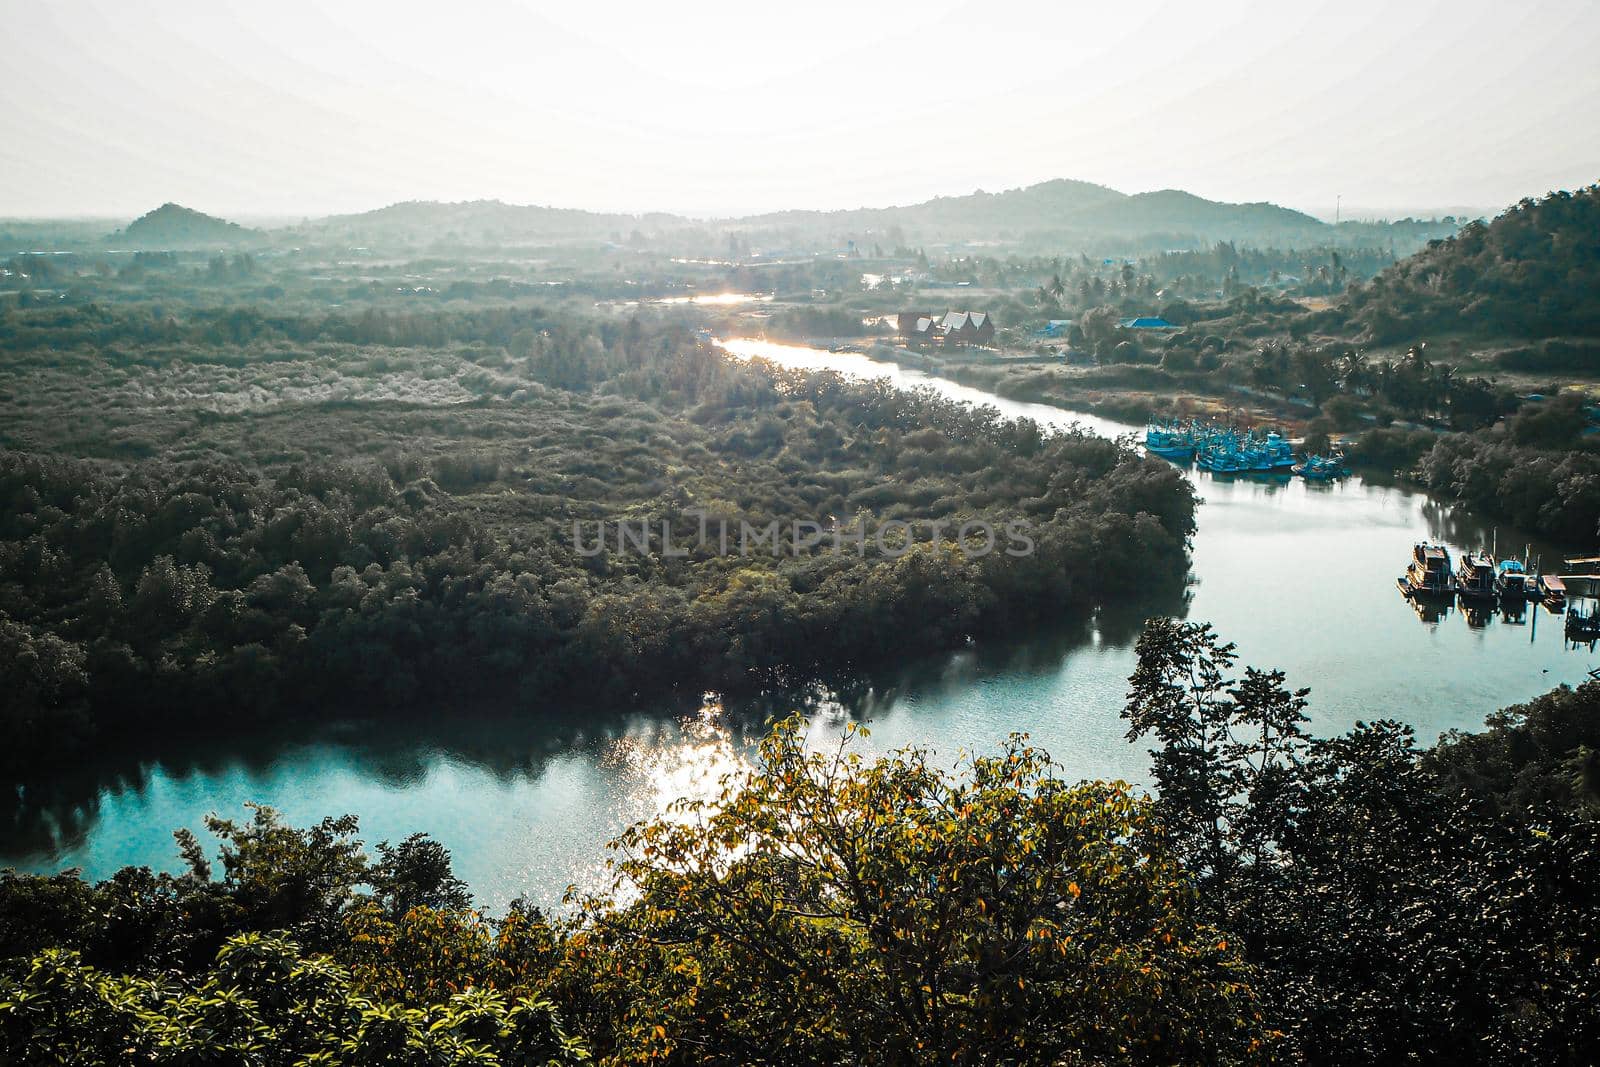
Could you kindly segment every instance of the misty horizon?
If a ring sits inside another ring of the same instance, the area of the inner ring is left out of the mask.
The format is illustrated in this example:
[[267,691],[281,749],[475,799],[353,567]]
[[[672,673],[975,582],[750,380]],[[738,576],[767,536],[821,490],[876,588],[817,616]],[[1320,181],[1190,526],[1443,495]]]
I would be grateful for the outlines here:
[[[263,229],[286,228],[312,221],[341,216],[363,214],[406,203],[468,204],[497,202],[512,207],[586,211],[594,214],[631,216],[670,215],[692,222],[725,223],[766,215],[793,212],[831,212],[903,209],[940,199],[952,199],[980,194],[996,195],[1064,179],[1045,179],[1029,185],[937,193],[923,200],[876,203],[853,203],[825,206],[806,203],[788,204],[740,214],[723,214],[649,206],[622,208],[550,202],[517,201],[491,196],[446,200],[410,197],[370,205],[350,211],[288,211],[265,213],[248,209],[233,211],[167,197],[134,212],[88,211],[49,214],[0,213],[0,218],[22,221],[61,221],[127,223],[169,203],[249,227]],[[1562,190],[1552,189],[1528,193],[1504,204],[1459,204],[1375,206],[1339,202],[1323,211],[1314,205],[1282,201],[1260,201],[1302,212],[1322,222],[1388,221],[1406,218],[1491,218],[1527,197],[1537,197]],[[1173,186],[1161,186],[1148,189],[1116,189],[1130,196],[1164,192],[1195,192]],[[1567,192],[1595,183],[1591,180],[1565,186]],[[1207,197],[1222,203],[1242,203],[1225,197]]]
[[1600,10],[1577,2],[1509,12],[1489,3],[1325,4],[1290,12],[1249,0],[1172,11],[1036,10],[1029,4],[934,4],[810,11],[803,21],[722,3],[678,9],[546,9],[500,0],[401,18],[378,6],[255,8],[238,4],[171,4],[157,18],[94,0],[16,9],[0,53],[17,84],[49,88],[0,117],[0,217],[133,218],[168,200],[227,218],[288,219],[355,213],[398,202],[491,200],[618,213],[668,212],[705,219],[787,210],[897,206],[1068,177],[1131,193],[1173,188],[1223,202],[1271,202],[1330,220],[1341,195],[1347,218],[1496,212],[1528,196],[1586,185],[1600,177],[1600,142],[1588,113],[1600,76],[1588,57],[1600,36]]

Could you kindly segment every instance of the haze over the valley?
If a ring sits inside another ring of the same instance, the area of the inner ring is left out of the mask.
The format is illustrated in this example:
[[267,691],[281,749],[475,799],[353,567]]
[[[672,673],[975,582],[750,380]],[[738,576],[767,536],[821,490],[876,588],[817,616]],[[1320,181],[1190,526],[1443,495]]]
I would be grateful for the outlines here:
[[539,4],[492,0],[415,8],[371,3],[263,5],[172,0],[157,20],[138,4],[67,0],[50,4],[8,3],[0,59],[12,84],[36,87],[27,105],[0,109],[0,216],[134,216],[166,200],[245,220],[360,211],[400,200],[489,198],[596,210],[726,216],[786,209],[898,204],[1067,176],[1134,192],[1176,187],[1222,201],[1271,201],[1328,218],[1339,195],[1349,215],[1492,212],[1524,196],[1600,177],[1600,134],[1591,109],[1600,92],[1600,6],[1573,0],[1514,7],[1483,1],[1287,5],[1244,0],[1175,6],[923,2],[870,4]]

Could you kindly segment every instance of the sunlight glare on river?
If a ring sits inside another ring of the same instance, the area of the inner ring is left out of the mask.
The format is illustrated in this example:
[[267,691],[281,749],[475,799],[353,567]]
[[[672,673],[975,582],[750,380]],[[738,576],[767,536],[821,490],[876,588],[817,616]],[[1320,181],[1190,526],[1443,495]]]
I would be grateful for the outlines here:
[[676,737],[643,739],[632,735],[613,740],[605,758],[620,770],[626,783],[653,815],[683,816],[671,810],[675,800],[711,801],[720,796],[725,780],[736,780],[746,775],[750,767],[723,721],[723,708],[714,695],[709,695],[697,714],[682,720]]

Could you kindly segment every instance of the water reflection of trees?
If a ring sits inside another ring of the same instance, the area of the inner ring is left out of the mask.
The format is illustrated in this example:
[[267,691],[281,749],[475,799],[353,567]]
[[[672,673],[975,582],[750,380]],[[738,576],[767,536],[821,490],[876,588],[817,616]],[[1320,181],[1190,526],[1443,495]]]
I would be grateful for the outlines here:
[[1133,647],[1147,619],[1155,615],[1187,616],[1191,595],[1187,587],[1149,589],[1101,608],[1093,618],[1081,618],[1041,627],[1003,639],[977,642],[961,650],[833,676],[796,689],[767,693],[728,704],[726,712],[728,724],[756,733],[773,719],[798,711],[809,715],[842,715],[859,722],[883,716],[910,696],[925,699],[972,685],[978,679],[1000,675],[1048,676],[1057,673],[1072,655],[1090,646]]
[[1471,513],[1464,507],[1420,494],[1419,514],[1426,524],[1429,539],[1470,550],[1494,550],[1500,559],[1519,558],[1526,552],[1532,557],[1542,558],[1547,567],[1559,567],[1563,557],[1562,549],[1552,543],[1503,524],[1493,524]]
[[[308,736],[302,723],[294,728],[215,734],[179,734],[109,745],[95,759],[25,779],[0,793],[0,827],[4,827],[4,853],[12,857],[57,855],[82,845],[98,824],[104,803],[115,797],[148,793],[158,780],[267,780],[286,763],[300,761],[357,766],[366,777],[391,788],[422,780],[443,758],[473,765],[503,783],[542,776],[550,760],[575,750],[598,749],[638,728],[641,716],[669,722],[699,706],[698,694],[649,709],[546,709],[535,715],[499,707],[480,707],[433,714],[349,718]],[[207,813],[196,810],[185,815],[193,820]]]
[[[115,798],[148,793],[158,780],[266,781],[294,761],[354,766],[374,781],[395,788],[423,780],[442,759],[470,764],[503,783],[541,777],[552,760],[575,751],[603,752],[610,743],[643,731],[675,729],[679,720],[700,708],[701,693],[643,707],[603,708],[457,708],[420,715],[343,715],[309,737],[303,723],[244,732],[161,734],[107,744],[95,759],[49,770],[0,793],[0,819],[6,856],[48,857],[81,848],[98,825],[104,805]],[[969,686],[976,678],[1001,674],[1048,676],[1076,652],[1091,646],[1130,647],[1150,615],[1187,615],[1189,595],[1183,587],[1151,590],[1103,608],[1096,616],[1063,621],[940,655],[804,681],[726,702],[721,722],[735,745],[752,745],[774,718],[797,711],[870,720],[912,695],[925,696]],[[184,813],[195,820],[206,811]]]

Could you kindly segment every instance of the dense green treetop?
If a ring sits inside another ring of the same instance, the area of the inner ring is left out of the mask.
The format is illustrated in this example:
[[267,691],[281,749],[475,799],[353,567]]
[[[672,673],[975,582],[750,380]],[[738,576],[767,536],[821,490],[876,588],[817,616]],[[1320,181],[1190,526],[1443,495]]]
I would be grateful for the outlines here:
[[1488,223],[1471,222],[1454,237],[1436,242],[1378,275],[1371,283],[1353,290],[1346,313],[1376,340],[1390,341],[1445,331],[1477,334],[1484,337],[1600,337],[1600,229],[1600,185],[1574,192],[1557,192],[1538,200],[1527,199]]

